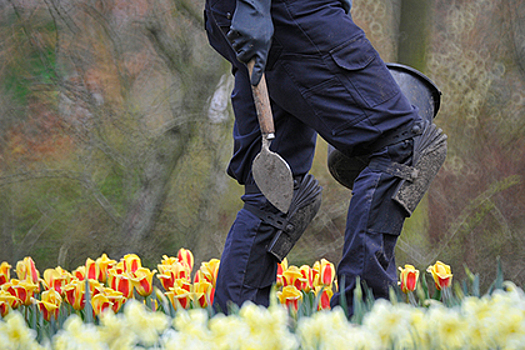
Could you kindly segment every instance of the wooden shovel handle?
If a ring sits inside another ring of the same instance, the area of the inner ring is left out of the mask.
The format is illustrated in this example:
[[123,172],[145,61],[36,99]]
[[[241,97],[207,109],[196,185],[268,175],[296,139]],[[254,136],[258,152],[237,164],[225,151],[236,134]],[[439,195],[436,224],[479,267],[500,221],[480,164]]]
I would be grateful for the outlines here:
[[[271,109],[267,86],[264,74],[263,74],[259,83],[256,87],[250,84],[252,88],[252,92],[255,103],[258,119],[263,139],[270,140],[275,138],[275,131],[273,117]],[[253,71],[255,60],[248,61],[248,69],[250,77],[251,77]]]

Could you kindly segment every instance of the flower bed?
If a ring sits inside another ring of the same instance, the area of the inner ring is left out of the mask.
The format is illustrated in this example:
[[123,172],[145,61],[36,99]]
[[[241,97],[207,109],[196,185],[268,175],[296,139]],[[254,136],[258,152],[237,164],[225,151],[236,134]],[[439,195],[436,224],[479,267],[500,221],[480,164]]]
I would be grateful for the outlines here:
[[[87,259],[86,264],[71,272],[58,268],[45,270],[42,277],[29,256],[16,264],[17,279],[11,278],[11,267],[6,261],[0,265],[0,339],[1,349],[284,349],[518,349],[525,345],[525,295],[521,289],[499,277],[495,285],[483,296],[479,296],[479,279],[471,274],[468,282],[452,286],[452,274],[448,265],[438,262],[427,270],[435,283],[430,287],[411,264],[400,269],[400,288],[391,290],[391,300],[373,300],[358,282],[354,303],[355,314],[349,319],[342,306],[330,310],[329,300],[338,287],[333,264],[323,259],[310,266],[289,266],[286,260],[280,264],[271,306],[267,308],[248,303],[228,314],[214,313],[211,307],[219,262],[215,259],[202,263],[198,270],[193,273],[193,256],[189,250],[181,249],[176,257],[164,256],[156,271],[143,267],[138,256],[129,254],[117,262],[104,255],[95,260]],[[152,282],[156,275],[159,288]]]

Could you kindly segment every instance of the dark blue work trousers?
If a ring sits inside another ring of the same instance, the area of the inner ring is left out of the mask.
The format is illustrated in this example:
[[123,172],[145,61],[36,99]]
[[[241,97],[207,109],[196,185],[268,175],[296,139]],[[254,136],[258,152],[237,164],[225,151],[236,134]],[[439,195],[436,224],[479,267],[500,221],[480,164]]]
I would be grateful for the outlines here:
[[[377,149],[373,147],[381,138],[409,125],[419,119],[418,113],[403,94],[383,62],[362,31],[345,12],[339,0],[273,0],[271,11],[275,31],[265,73],[274,117],[276,136],[270,147],[287,161],[295,177],[308,174],[312,164],[317,134],[346,155],[368,155],[371,160],[386,163],[393,161],[410,165],[413,143],[409,140]],[[388,287],[396,282],[396,268],[394,260],[394,248],[405,218],[405,212],[390,199],[399,179],[379,170],[367,167],[356,179],[348,213],[343,252],[337,271],[339,278],[345,276],[347,300],[352,300],[356,277],[360,276],[373,291],[375,297],[388,297]],[[241,208],[229,232],[221,259],[214,306],[227,312],[229,301],[239,305],[248,300],[267,306],[271,285],[275,282],[277,261],[265,251],[276,230],[246,209]],[[229,29],[235,8],[235,0],[207,0],[205,12],[206,28],[210,44],[232,64],[235,83],[231,98],[235,116],[234,137],[234,151],[227,172],[241,184],[251,188],[254,183],[251,173],[251,165],[261,146],[261,135],[253,102],[247,69],[242,63],[238,62],[225,34]],[[248,191],[242,198],[245,202],[264,210],[275,210],[260,193]],[[339,292],[332,299],[333,306],[339,302]]]

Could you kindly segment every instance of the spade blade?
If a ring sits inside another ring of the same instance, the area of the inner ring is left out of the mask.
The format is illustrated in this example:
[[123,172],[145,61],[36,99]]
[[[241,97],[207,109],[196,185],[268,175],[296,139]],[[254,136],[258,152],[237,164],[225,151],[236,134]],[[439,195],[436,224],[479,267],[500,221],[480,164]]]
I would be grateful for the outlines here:
[[268,145],[263,145],[260,152],[253,161],[252,172],[254,179],[258,187],[269,202],[282,212],[287,214],[293,197],[294,190],[292,173],[288,164],[281,156],[274,152],[270,151]]

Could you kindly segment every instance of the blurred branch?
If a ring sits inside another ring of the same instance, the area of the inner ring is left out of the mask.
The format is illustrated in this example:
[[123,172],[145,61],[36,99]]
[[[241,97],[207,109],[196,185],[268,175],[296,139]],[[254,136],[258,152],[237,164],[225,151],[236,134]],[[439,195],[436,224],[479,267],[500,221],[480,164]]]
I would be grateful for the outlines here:
[[161,29],[161,25],[157,19],[151,19],[145,24],[146,33],[155,50],[164,61],[170,70],[182,74],[187,65],[187,57],[189,57],[189,49],[184,42],[182,45],[176,46],[172,37],[168,36],[166,32]]
[[509,10],[511,26],[511,33],[513,44],[513,48],[516,56],[516,60],[520,69],[521,74],[523,79],[525,79],[525,4],[523,1],[509,0]]
[[[33,29],[31,21],[25,21],[20,13],[17,6],[13,2],[12,0],[6,0],[10,3],[17,18],[24,34],[27,38],[30,45],[38,54],[40,62],[42,65],[51,76],[55,76],[55,70],[53,66],[49,61],[44,53],[45,46],[41,39],[41,33]],[[58,32],[55,21],[54,31]]]
[[22,259],[23,251],[30,251],[34,245],[38,242],[42,235],[47,231],[48,227],[52,225],[56,220],[57,214],[51,215],[42,212],[42,215],[37,221],[29,230],[21,241],[16,243],[16,252],[14,256],[14,261]]
[[204,22],[202,14],[202,10],[199,5],[197,8],[192,1],[186,0],[174,0],[174,1],[178,8],[180,8],[186,11],[189,16],[189,18],[196,22],[197,22],[196,25],[202,28],[204,27]]
[[[44,0],[44,1],[48,7],[50,15],[51,15],[55,23],[55,27],[58,28],[58,24],[59,20],[63,22],[68,29],[73,33],[77,33],[80,29],[73,21],[70,16],[66,15],[67,11],[62,5],[61,1],[53,0]],[[57,29],[57,42],[59,42],[58,38],[59,32]]]
[[89,190],[92,195],[100,206],[115,223],[119,224],[123,221],[120,216],[106,198],[99,190],[96,184],[87,177],[86,174],[82,173],[65,170],[43,170],[36,172],[28,172],[5,176],[0,176],[0,187],[6,186],[10,184],[48,178],[49,179],[66,179],[76,181],[82,184],[85,189]]
[[485,191],[474,199],[462,212],[458,217],[458,220],[453,225],[450,233],[443,243],[442,241],[440,248],[436,250],[431,259],[426,262],[428,264],[437,259],[453,239],[457,236],[471,231],[487,213],[492,211],[496,205],[490,200],[493,196],[505,190],[522,183],[522,177],[518,175],[513,175],[494,183]]

